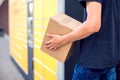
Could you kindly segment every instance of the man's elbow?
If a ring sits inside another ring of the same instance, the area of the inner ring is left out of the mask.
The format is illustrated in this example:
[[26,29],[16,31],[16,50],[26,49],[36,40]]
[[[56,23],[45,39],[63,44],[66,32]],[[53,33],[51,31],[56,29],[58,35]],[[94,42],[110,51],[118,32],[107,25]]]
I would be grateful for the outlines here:
[[101,27],[101,22],[99,22],[95,21],[97,22],[90,23],[90,31],[93,33],[99,32]]

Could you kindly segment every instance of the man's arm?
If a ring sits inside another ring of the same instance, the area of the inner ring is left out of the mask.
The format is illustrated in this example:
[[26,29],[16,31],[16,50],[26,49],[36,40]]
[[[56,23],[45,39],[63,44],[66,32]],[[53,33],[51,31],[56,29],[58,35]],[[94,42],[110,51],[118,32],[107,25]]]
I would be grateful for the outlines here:
[[48,34],[48,36],[52,38],[52,39],[48,41],[45,43],[47,48],[51,49],[55,49],[67,43],[82,39],[87,37],[94,33],[99,31],[101,26],[101,8],[102,10],[101,5],[101,3],[97,2],[93,2],[95,1],[91,2],[87,2],[86,5],[87,13],[87,17],[86,21],[75,30],[63,36],[51,34]]

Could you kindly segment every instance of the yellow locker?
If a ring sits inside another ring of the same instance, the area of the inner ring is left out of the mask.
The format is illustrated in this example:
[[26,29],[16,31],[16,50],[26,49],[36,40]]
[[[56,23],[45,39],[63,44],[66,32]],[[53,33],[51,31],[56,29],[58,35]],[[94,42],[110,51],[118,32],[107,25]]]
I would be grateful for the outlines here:
[[45,33],[50,16],[54,15],[57,11],[57,0],[34,0],[34,47],[35,45],[34,50],[34,60],[33,58],[34,62],[34,80],[57,80],[57,75],[56,77],[57,69],[57,61],[53,58],[40,50],[40,48],[42,43],[43,37]]
[[23,70],[27,75],[28,73],[28,59],[27,44],[27,0],[11,0],[13,1],[9,1],[9,20],[10,18],[9,22],[10,28],[9,26],[10,38],[10,52],[13,58],[17,63]]

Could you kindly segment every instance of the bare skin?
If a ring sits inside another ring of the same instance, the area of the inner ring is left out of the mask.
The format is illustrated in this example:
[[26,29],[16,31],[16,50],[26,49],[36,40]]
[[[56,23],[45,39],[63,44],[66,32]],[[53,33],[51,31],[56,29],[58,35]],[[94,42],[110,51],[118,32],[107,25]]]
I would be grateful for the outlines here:
[[87,12],[87,17],[86,21],[81,24],[83,25],[77,26],[79,27],[75,30],[67,34],[62,36],[54,34],[49,34],[48,32],[47,36],[51,37],[51,40],[50,40],[46,42],[45,41],[46,48],[50,49],[51,50],[55,50],[60,47],[67,43],[72,42],[83,39],[89,36],[94,33],[98,32],[100,30],[101,24],[101,8],[102,10],[101,5],[99,2],[88,2],[86,4],[88,5],[86,6]]

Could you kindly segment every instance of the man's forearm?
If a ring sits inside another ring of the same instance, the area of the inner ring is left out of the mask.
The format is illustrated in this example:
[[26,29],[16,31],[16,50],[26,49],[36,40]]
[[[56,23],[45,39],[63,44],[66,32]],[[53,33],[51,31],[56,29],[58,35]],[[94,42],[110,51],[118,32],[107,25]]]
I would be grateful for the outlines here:
[[63,42],[67,43],[71,42],[85,38],[89,36],[94,33],[99,31],[99,29],[96,29],[98,27],[99,28],[100,25],[98,24],[99,25],[92,24],[88,22],[85,22],[81,25],[75,30],[71,32],[66,35],[63,36],[63,40],[65,40]]

